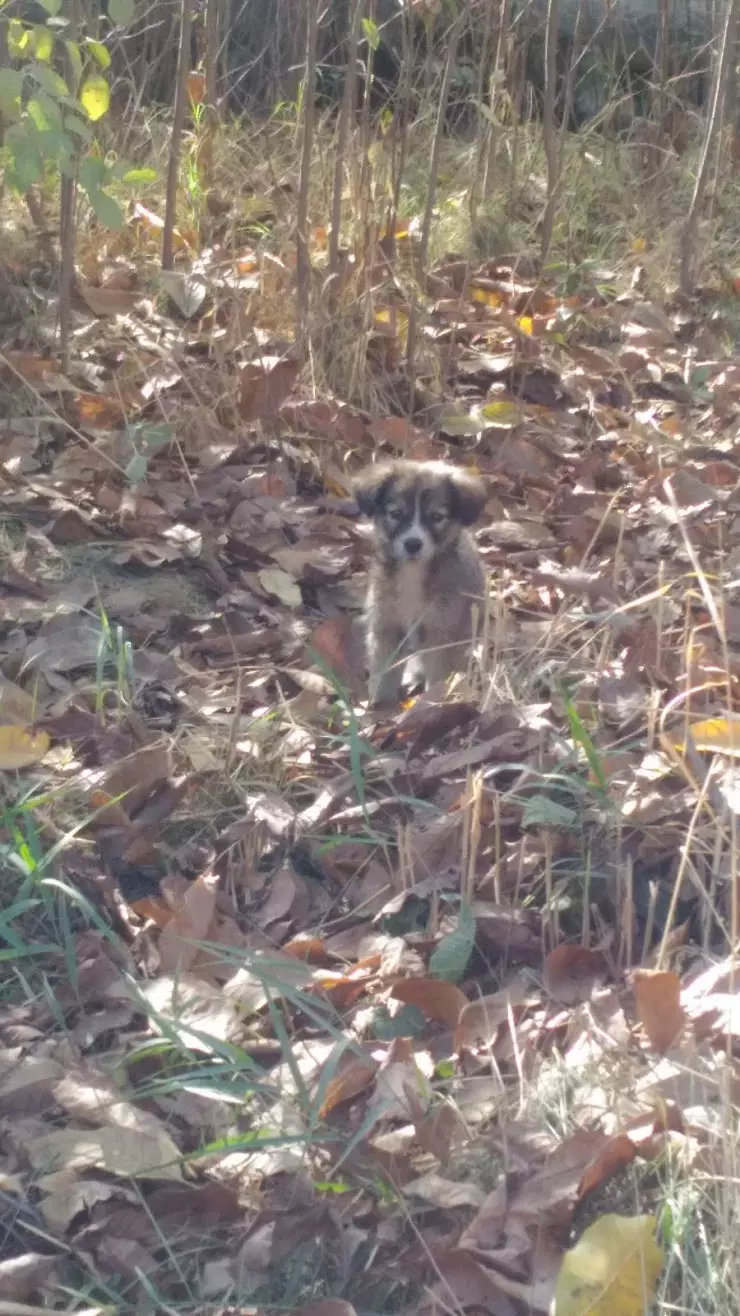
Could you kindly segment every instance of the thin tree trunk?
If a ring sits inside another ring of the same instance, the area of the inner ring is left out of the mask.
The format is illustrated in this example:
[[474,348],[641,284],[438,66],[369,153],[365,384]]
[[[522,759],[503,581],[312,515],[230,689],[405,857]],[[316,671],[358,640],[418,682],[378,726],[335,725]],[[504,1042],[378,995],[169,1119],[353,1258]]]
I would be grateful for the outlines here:
[[187,87],[190,68],[190,38],[192,14],[192,0],[181,0],[180,40],[179,44],[175,100],[169,152],[162,248],[162,269],[171,271],[174,261],[174,247],[173,243],[177,206],[177,195],[180,165],[180,147],[187,106]]
[[[364,0],[356,0],[352,16],[347,47],[347,61],[343,97],[339,121],[334,173],[329,254],[329,273],[335,277],[338,272],[342,198],[344,188],[345,160],[351,129],[354,123],[356,106],[357,65],[360,25]],[[331,302],[335,300],[337,289],[332,288]]]
[[559,181],[560,173],[555,111],[557,68],[557,45],[559,29],[559,0],[548,0],[548,5],[545,48],[545,78],[543,116],[544,143],[547,165],[547,197],[541,231],[541,259],[544,267],[551,246],[555,215],[559,194]]
[[[451,28],[430,159],[427,193],[419,246],[419,266],[422,277],[426,268],[436,194],[438,170],[453,67],[464,20],[467,15],[466,9],[462,4]],[[409,388],[409,410],[413,409],[415,381],[415,361],[417,330],[417,309],[412,301],[409,316],[407,350],[407,373]]]
[[311,270],[309,252],[309,212],[310,180],[315,114],[316,65],[318,34],[318,20],[320,0],[308,0],[306,32],[306,63],[303,89],[301,165],[297,206],[296,259],[296,333],[299,344],[306,339],[309,330],[310,314]]

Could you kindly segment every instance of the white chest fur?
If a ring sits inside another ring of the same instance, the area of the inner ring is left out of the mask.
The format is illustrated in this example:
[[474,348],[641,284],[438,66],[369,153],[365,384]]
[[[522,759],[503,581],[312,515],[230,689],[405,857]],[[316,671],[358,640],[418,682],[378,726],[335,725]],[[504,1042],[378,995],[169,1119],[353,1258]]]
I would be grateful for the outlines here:
[[416,625],[421,621],[429,603],[426,577],[427,563],[408,561],[399,564],[393,584],[398,615],[407,619],[409,626]]

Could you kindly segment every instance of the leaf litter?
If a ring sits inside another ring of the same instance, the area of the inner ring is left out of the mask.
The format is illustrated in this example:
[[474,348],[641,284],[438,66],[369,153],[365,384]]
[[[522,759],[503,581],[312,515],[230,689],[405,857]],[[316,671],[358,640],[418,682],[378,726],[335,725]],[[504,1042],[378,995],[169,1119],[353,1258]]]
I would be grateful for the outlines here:
[[[303,360],[271,324],[270,305],[293,277],[280,261],[242,253],[259,334],[243,329],[232,276],[215,251],[166,281],[166,306],[136,274],[108,284],[102,261],[87,261],[78,344],[65,376],[52,356],[6,344],[6,427],[0,442],[6,513],[18,530],[4,552],[0,741],[4,853],[13,856],[4,936],[12,958],[31,944],[46,990],[12,995],[0,1016],[0,1169],[9,1257],[0,1263],[0,1284],[14,1301],[61,1296],[80,1257],[103,1286],[116,1282],[131,1310],[153,1291],[185,1311],[298,1305],[317,1316],[352,1316],[355,1306],[526,1312],[643,1311],[666,1260],[655,1238],[656,1168],[668,1157],[710,1176],[721,1163],[724,1094],[737,1091],[738,994],[725,930],[731,925],[739,629],[733,595],[740,540],[740,464],[732,426],[740,401],[740,372],[710,320],[695,325],[702,365],[688,370],[683,310],[606,294],[585,276],[575,294],[499,259],[476,269],[448,259],[429,272],[428,345],[444,344],[447,392],[434,425],[310,393]],[[477,538],[492,580],[489,629],[470,679],[379,716],[366,710],[359,614],[370,545],[349,493],[352,473],[374,454],[449,455],[482,473],[490,495]],[[397,362],[403,315],[379,313],[367,374]],[[62,943],[34,930],[34,909],[64,892],[71,903]],[[54,399],[54,417],[24,430],[25,386]],[[220,376],[204,363],[215,310],[222,329]],[[568,1115],[555,1127],[544,1095],[568,1088]],[[158,228],[140,207],[142,243]]]

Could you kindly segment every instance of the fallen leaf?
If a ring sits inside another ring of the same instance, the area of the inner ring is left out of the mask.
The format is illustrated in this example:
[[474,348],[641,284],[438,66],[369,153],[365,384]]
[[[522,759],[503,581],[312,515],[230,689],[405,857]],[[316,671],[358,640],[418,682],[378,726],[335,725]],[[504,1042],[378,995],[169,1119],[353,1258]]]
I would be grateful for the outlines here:
[[364,692],[364,656],[361,629],[354,618],[343,615],[324,619],[313,631],[306,645],[309,657],[316,655],[355,697],[361,697]]
[[33,1167],[44,1174],[60,1168],[82,1172],[94,1168],[122,1177],[154,1179],[181,1179],[180,1150],[164,1130],[155,1135],[136,1129],[109,1126],[90,1130],[66,1128],[36,1137],[27,1149]]
[[556,1284],[552,1316],[644,1316],[652,1301],[656,1284],[665,1263],[664,1253],[655,1241],[655,1219],[651,1216],[624,1217],[616,1215],[604,1215],[587,1228],[573,1249],[566,1252]]
[[681,1001],[681,981],[673,970],[651,971],[640,969],[633,974],[633,983],[638,1017],[653,1047],[660,1053],[667,1051],[676,1041],[684,1026],[685,1014]]
[[448,1180],[432,1171],[404,1185],[403,1191],[405,1195],[417,1197],[435,1206],[446,1209],[450,1209],[461,1206],[480,1208],[485,1198],[483,1190],[472,1182],[457,1182]]
[[368,427],[368,434],[376,443],[389,445],[401,451],[408,449],[413,443],[426,437],[423,432],[411,424],[406,418],[397,416],[375,418]]
[[103,316],[129,315],[142,300],[142,293],[114,287],[95,287],[78,282],[81,295],[94,315]]
[[159,949],[162,973],[179,973],[191,967],[202,948],[196,943],[205,941],[214,915],[218,878],[215,874],[208,873],[200,876],[187,889],[181,908],[165,926],[160,936]]
[[488,1047],[495,1039],[501,1025],[511,1017],[512,1010],[526,1002],[532,991],[522,983],[516,982],[509,987],[498,992],[471,1002],[467,1002],[458,1019],[454,1039],[454,1048],[456,1052],[478,1046]]
[[0,674],[0,721],[5,725],[12,724],[26,727],[35,720],[36,710],[34,698],[23,689]]
[[266,594],[277,597],[280,602],[291,608],[298,608],[302,602],[302,595],[300,587],[290,575],[279,567],[262,568],[258,573],[259,582]]
[[190,319],[197,315],[204,308],[208,292],[208,284],[202,275],[195,272],[191,272],[168,270],[161,270],[160,279],[165,290],[185,318]]
[[378,1070],[378,1063],[369,1057],[350,1055],[344,1064],[340,1063],[340,1068],[330,1079],[325,1091],[319,1114],[324,1119],[337,1105],[358,1095],[370,1086]]
[[545,959],[543,967],[543,980],[546,989],[555,1000],[564,1005],[576,1004],[589,1000],[595,988],[603,985],[608,971],[603,955],[599,952],[580,945],[565,944],[555,948]]
[[292,390],[300,371],[300,361],[285,357],[266,356],[247,364],[241,372],[239,410],[243,420],[250,421],[269,418],[277,412]]
[[452,932],[442,938],[429,959],[429,969],[436,976],[449,982],[455,982],[464,976],[475,945],[476,927],[476,919],[470,905],[463,901],[460,906],[457,925]]
[[424,978],[407,978],[396,982],[391,991],[391,997],[407,1004],[413,1004],[429,1018],[440,1022],[454,1029],[462,1011],[469,1003],[462,990],[451,982],[438,979]]
[[15,771],[32,765],[41,761],[49,750],[50,742],[48,734],[44,730],[35,731],[16,725],[0,725],[0,771]]

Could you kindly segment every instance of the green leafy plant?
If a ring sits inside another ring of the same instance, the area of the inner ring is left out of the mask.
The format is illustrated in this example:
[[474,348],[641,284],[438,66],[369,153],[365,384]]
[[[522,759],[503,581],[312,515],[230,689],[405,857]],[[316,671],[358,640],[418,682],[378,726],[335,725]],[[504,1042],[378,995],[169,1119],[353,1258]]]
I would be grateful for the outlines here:
[[[0,22],[0,30],[13,66],[0,69],[0,112],[8,125],[4,136],[5,178],[10,187],[22,194],[56,174],[78,179],[95,214],[106,227],[121,228],[125,221],[121,206],[109,190],[111,183],[131,185],[152,180],[157,176],[153,169],[131,169],[125,162],[106,159],[96,142],[94,125],[109,112],[110,88],[105,74],[112,60],[107,45],[92,37],[71,38],[69,21],[60,15],[61,0],[40,0],[49,17],[45,24],[29,23],[15,17]],[[129,24],[134,16],[134,0],[110,0],[109,17],[115,25]]]

